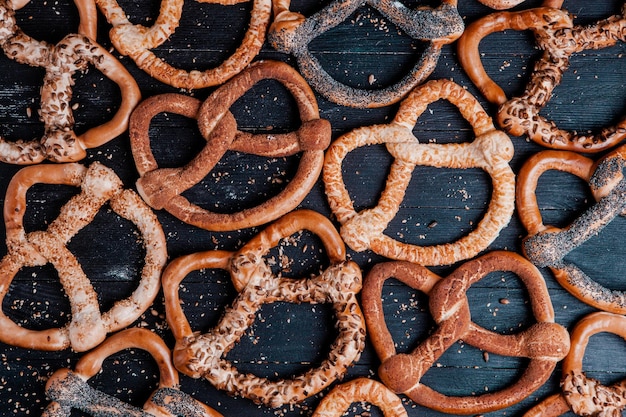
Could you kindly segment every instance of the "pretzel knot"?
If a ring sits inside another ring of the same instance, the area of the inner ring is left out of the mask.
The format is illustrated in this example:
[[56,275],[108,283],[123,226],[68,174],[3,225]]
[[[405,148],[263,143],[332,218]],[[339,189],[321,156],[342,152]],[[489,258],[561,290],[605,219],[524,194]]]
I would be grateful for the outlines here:
[[[508,163],[512,158],[514,150],[510,139],[502,132],[495,130],[489,117],[474,97],[460,86],[448,80],[434,80],[417,87],[402,103],[393,121],[387,125],[377,125],[355,129],[334,141],[329,148],[325,157],[323,177],[327,197],[332,211],[341,225],[341,234],[345,242],[355,251],[369,250],[392,259],[409,261],[425,265],[437,265],[450,264],[473,257],[488,247],[510,220],[514,207],[515,177]],[[413,170],[419,165],[464,169],[476,167],[484,170],[491,176],[493,185],[492,196],[487,212],[474,230],[455,242],[430,246],[419,246],[397,241],[385,235],[384,231],[399,209],[410,182]],[[394,159],[384,189],[376,206],[357,213],[354,207],[342,177],[342,162],[349,152],[358,147],[383,143]],[[472,125],[476,138],[472,143],[439,145],[419,143],[411,131],[417,120],[429,104],[441,98],[445,99],[458,107],[463,117]]]
[[[159,95],[146,100],[140,104],[131,117],[130,126],[131,145],[136,165],[141,177],[137,183],[138,191],[149,205],[156,209],[164,209],[184,222],[212,231],[225,231],[257,226],[271,221],[292,210],[303,200],[317,180],[322,168],[324,151],[330,142],[331,131],[329,121],[320,118],[316,100],[310,88],[294,69],[286,64],[274,61],[262,61],[252,65],[243,72],[218,89],[203,103],[190,97],[176,94]],[[189,202],[181,193],[198,183],[210,172],[228,150],[239,151],[267,157],[282,157],[302,153],[298,170],[292,179],[281,192],[257,206],[228,214],[211,212]],[[279,134],[251,134],[238,131],[236,122],[228,108],[255,84],[264,79],[273,79],[279,81],[289,90],[296,100],[302,123],[301,127],[295,132]],[[183,168],[159,168],[150,148],[149,127],[153,116],[165,111],[197,119],[200,131],[207,142],[203,150]]]
[[[179,258],[170,263],[163,274],[163,283],[167,319],[176,339],[174,351],[174,363],[180,371],[194,378],[204,377],[217,388],[271,407],[297,403],[319,392],[344,375],[348,367],[358,360],[364,347],[365,337],[364,320],[355,296],[361,290],[361,275],[359,267],[355,263],[345,260],[345,249],[339,236],[328,219],[307,209],[289,213],[271,225],[237,252],[213,251],[198,253]],[[274,381],[251,374],[241,374],[225,357],[253,323],[262,305],[276,302],[303,303],[331,303],[335,313],[337,336],[326,359],[318,366],[290,379],[279,379]],[[238,295],[215,328],[204,334],[193,332],[182,310],[178,292],[179,284],[193,269],[218,268],[229,271]],[[293,279],[276,276],[262,256],[281,239],[305,228],[320,236],[332,264],[318,276],[306,279]]]
[[[0,340],[9,344],[30,349],[49,350],[60,350],[70,347],[76,351],[85,351],[95,346],[105,338],[106,334],[128,326],[144,312],[156,297],[160,287],[159,277],[167,259],[165,237],[156,216],[134,192],[122,189],[122,183],[112,170],[98,163],[94,163],[87,168],[79,164],[41,165],[23,168],[12,179],[7,190],[4,210],[8,252],[0,262],[0,303],[6,295],[13,279],[22,267],[39,266],[51,263],[56,270],[71,307],[72,319],[65,327],[42,330],[32,330],[21,328],[0,310]],[[92,221],[102,206],[108,203],[113,212],[134,224],[142,235],[145,252],[145,262],[137,288],[128,298],[116,302],[108,312],[101,313],[96,292],[81,267],[77,259],[66,246],[73,236]],[[63,207],[58,217],[43,231],[24,232],[23,217],[26,210],[26,191],[36,183],[61,184],[81,187],[81,192],[70,199]]]

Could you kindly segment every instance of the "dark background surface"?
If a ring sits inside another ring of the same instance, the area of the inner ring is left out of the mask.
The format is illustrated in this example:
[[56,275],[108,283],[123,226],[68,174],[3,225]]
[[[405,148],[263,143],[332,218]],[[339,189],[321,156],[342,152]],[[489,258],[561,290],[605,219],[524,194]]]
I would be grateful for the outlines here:
[[[467,233],[484,214],[490,195],[489,177],[479,169],[459,170],[418,167],[400,212],[385,233],[421,245],[449,242]],[[323,360],[334,335],[330,306],[279,304],[263,306],[254,325],[227,358],[237,362],[242,370],[266,376],[289,376]],[[345,23],[315,40],[310,47],[331,74],[351,85],[368,87],[371,74],[377,80],[374,85],[390,85],[411,67],[421,46],[397,31],[385,17],[364,6]],[[624,44],[577,55],[543,114],[566,129],[593,130],[618,121],[624,109],[626,67],[623,62]],[[99,292],[103,308],[131,293],[143,259],[132,225],[103,209],[96,219],[68,244]],[[157,53],[182,67],[201,69],[218,65],[239,45],[249,18],[250,4],[220,6],[186,1],[179,29]],[[203,207],[226,211],[252,206],[278,192],[297,168],[297,158],[268,159],[229,152],[212,173],[185,195]],[[0,415],[39,415],[48,402],[43,391],[47,379],[56,369],[73,366],[81,355],[70,351],[40,352],[0,345]],[[491,354],[487,361],[480,350],[458,342],[421,381],[449,396],[495,391],[517,380],[527,362]],[[70,308],[52,266],[23,269],[15,278],[1,308],[8,316],[25,327],[40,329],[64,325]],[[9,139],[40,137],[43,128],[36,114],[43,71],[15,63],[2,55],[0,59],[0,134]],[[507,334],[533,323],[525,291],[514,275],[495,272],[470,288],[469,297],[474,322]],[[481,44],[482,59],[489,74],[511,95],[521,93],[534,59],[539,55],[529,32],[509,32],[489,36]],[[231,108],[242,131],[291,131],[300,124],[291,99],[279,84],[264,80]],[[95,387],[140,407],[158,382],[155,365],[144,351],[124,351],[105,362],[104,371],[91,380]],[[601,284],[624,291],[623,229],[626,223],[621,217],[568,256]],[[393,281],[384,287],[384,304],[389,326],[400,351],[407,352],[433,327],[424,295]],[[204,270],[186,277],[180,292],[193,329],[210,330],[236,293],[225,273]],[[572,176],[550,172],[542,177],[537,192],[545,223],[565,226],[592,201],[587,185]],[[193,121],[172,115],[161,115],[152,122],[151,134],[154,152],[161,166],[180,166],[197,154],[204,144]],[[382,187],[391,158],[381,146],[352,152],[344,164],[345,179],[357,209],[373,206]],[[162,211],[157,213],[166,234],[169,259],[198,251],[218,248],[236,250],[260,229],[256,228],[217,234],[188,226]],[[94,69],[77,77],[73,100],[78,133],[109,119],[119,100],[118,88]],[[272,410],[217,391],[207,382],[181,376],[182,389],[227,416],[309,416],[322,395],[315,396],[301,404]],[[76,27],[77,13],[72,2],[33,1],[17,13],[21,28],[35,38],[56,42]],[[456,142],[474,139],[467,124],[450,104],[441,101],[430,105],[413,131],[420,141]],[[584,363],[587,373],[605,383],[618,381],[626,375],[625,343],[617,336],[605,334],[592,338]],[[288,277],[314,273],[326,262],[315,237],[305,232],[271,252]],[[389,122],[397,112],[397,105],[372,110],[354,109],[335,105],[318,96],[321,116],[331,121],[334,139],[356,127]],[[39,185],[29,190],[26,231],[44,229],[75,190],[68,187]],[[128,188],[139,178],[134,166],[128,138],[127,134],[89,152],[83,164],[99,161],[114,169]],[[576,300],[557,284],[549,270],[543,270],[558,322],[569,328],[593,309]],[[462,72],[453,46],[445,46],[432,79],[449,78],[470,89],[491,114],[495,113]],[[566,1],[564,7],[577,16],[576,23],[589,23],[620,11],[620,1]],[[179,91],[149,78],[126,58],[120,57],[139,83],[144,98],[163,92],[182,92],[204,100],[214,89]],[[135,324],[153,330],[173,346],[160,295],[155,303]],[[525,232],[516,215],[489,249],[519,250]],[[489,415],[520,415],[535,402],[558,389],[560,366],[547,384],[521,404]],[[121,2],[133,22],[151,22],[158,14],[158,2]],[[351,368],[345,379],[361,376],[375,377],[378,360],[369,342],[359,362]],[[514,137],[515,155],[511,164],[516,173],[529,156],[542,149],[521,137]],[[331,215],[320,181],[300,206]],[[459,10],[466,24],[491,11],[474,0],[460,0]],[[370,252],[348,254],[362,266],[365,275],[382,258]],[[291,8],[309,16],[328,2],[298,1]],[[19,167],[2,164],[0,168],[0,196]],[[258,58],[282,60],[295,66],[295,60],[265,45]],[[438,415],[402,398],[410,416]],[[109,47],[107,23],[100,14],[98,42]],[[353,415],[376,415],[377,410],[355,405]],[[445,277],[456,265],[431,268]],[[515,9],[536,6],[538,1],[527,1]],[[291,258],[281,265],[282,253]]]

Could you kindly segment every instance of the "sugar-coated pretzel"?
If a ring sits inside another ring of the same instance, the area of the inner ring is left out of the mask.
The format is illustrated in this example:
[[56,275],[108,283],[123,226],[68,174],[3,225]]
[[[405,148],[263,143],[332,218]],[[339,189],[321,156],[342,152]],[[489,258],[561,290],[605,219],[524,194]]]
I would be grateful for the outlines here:
[[[218,231],[233,230],[261,225],[277,218],[295,208],[309,192],[319,177],[323,163],[324,151],[330,142],[331,132],[329,121],[320,118],[315,96],[302,77],[289,65],[276,61],[259,61],[218,89],[204,103],[190,97],[176,94],[158,95],[142,102],[131,116],[130,129],[131,146],[136,165],[141,177],[137,182],[138,191],[149,205],[156,209],[165,209],[184,222],[209,230]],[[270,157],[279,157],[302,153],[297,173],[280,193],[259,205],[233,213],[218,213],[207,210],[192,203],[181,194],[204,178],[229,149]],[[264,79],[273,79],[279,81],[289,90],[296,100],[302,124],[298,131],[282,134],[252,134],[238,131],[236,122],[229,109],[232,104],[256,83]],[[197,119],[200,131],[207,143],[202,151],[183,168],[159,168],[150,148],[149,127],[153,116],[165,111]]]
[[[162,277],[167,320],[176,340],[174,351],[174,362],[178,370],[194,378],[204,377],[217,388],[271,407],[297,403],[319,392],[344,375],[348,368],[359,358],[365,344],[365,324],[356,296],[361,288],[361,272],[356,263],[345,260],[345,248],[337,232],[327,218],[309,210],[300,210],[289,213],[270,225],[237,252],[211,251],[197,253],[175,259],[167,267]],[[290,379],[271,380],[251,374],[242,374],[225,357],[255,320],[257,311],[262,305],[274,302],[309,303],[331,303],[337,319],[337,336],[326,359],[318,366]],[[215,328],[204,334],[193,331],[182,310],[178,292],[180,282],[192,271],[205,268],[217,268],[229,271],[233,283],[239,294]],[[332,264],[317,277],[304,279],[293,279],[275,276],[262,256],[283,238],[304,229],[311,231],[320,237]]]
[[[605,48],[626,41],[626,3],[622,7],[621,15],[616,15],[587,26],[574,25],[572,18],[567,12],[559,9],[562,1],[553,0],[544,2],[545,7],[541,7],[517,12],[498,12],[484,17],[470,24],[458,42],[457,49],[460,62],[470,78],[489,101],[499,105],[497,121],[504,130],[513,135],[520,136],[524,134],[537,143],[550,148],[583,152],[598,152],[613,146],[626,138],[626,118],[622,118],[616,125],[604,128],[594,134],[583,134],[561,129],[552,121],[546,119],[540,112],[550,100],[554,88],[561,82],[562,76],[569,66],[571,55],[588,50]],[[526,88],[521,96],[508,99],[503,91],[487,74],[482,64],[478,48],[481,39],[492,33],[508,30],[532,30],[539,48],[544,51],[542,57],[534,64],[534,68]]]
[[[122,189],[122,183],[112,170],[96,162],[87,168],[77,163],[56,165],[48,164],[25,167],[13,177],[7,190],[4,208],[7,253],[0,262],[0,304],[4,298],[17,272],[24,267],[52,264],[56,270],[71,307],[71,321],[63,327],[43,330],[32,330],[21,327],[0,311],[0,341],[8,344],[30,349],[47,350],[60,350],[70,347],[76,351],[83,351],[93,348],[105,339],[106,334],[126,327],[138,318],[152,303],[160,288],[160,275],[167,259],[165,236],[156,216],[134,191]],[[100,209],[106,203],[120,217],[133,223],[141,234],[145,251],[145,261],[137,287],[129,297],[118,301],[106,312],[100,312],[97,294],[76,258],[66,246],[75,234],[92,221]],[[29,188],[37,183],[67,185],[81,187],[81,192],[70,199],[63,207],[59,215],[45,230],[26,233],[23,224],[23,217],[26,211],[26,194]]]
[[[550,267],[558,282],[569,292],[580,300],[599,309],[620,314],[626,314],[626,292],[608,289],[595,281],[573,263],[563,260],[567,254],[596,234],[617,216],[626,210],[626,182],[622,173],[626,163],[626,146],[621,146],[596,162],[581,155],[572,152],[547,150],[539,153],[530,158],[521,169],[519,175],[516,202],[520,218],[528,233],[523,242],[523,250],[526,257],[539,267]],[[549,170],[557,170],[573,174],[589,183],[596,202],[579,215],[569,226],[562,228],[543,224],[535,192],[540,175]]]
[[[341,234],[346,244],[356,251],[370,249],[376,253],[397,260],[405,260],[425,265],[436,265],[451,264],[474,256],[489,246],[511,219],[514,208],[515,177],[508,163],[511,159],[514,151],[512,143],[507,135],[495,129],[490,118],[473,96],[459,85],[447,80],[432,80],[418,87],[403,101],[393,121],[386,125],[377,125],[355,129],[334,141],[326,153],[323,175],[326,194],[332,211],[341,225]],[[476,167],[483,169],[491,176],[493,187],[491,202],[485,215],[473,231],[455,242],[430,246],[419,246],[397,241],[385,235],[384,231],[399,209],[411,179],[412,172],[417,165],[466,169]],[[356,213],[342,177],[342,162],[348,153],[358,147],[373,144],[386,144],[388,150],[394,158],[383,192],[377,206]],[[457,107],[463,116],[472,126],[476,138],[472,143],[454,144],[421,144],[411,132],[417,119],[430,103],[439,99],[446,99]]]
[[[93,416],[122,417],[136,416],[147,417],[222,417],[221,414],[178,389],[179,376],[171,361],[171,352],[161,338],[147,329],[131,328],[119,332],[109,337],[100,345],[83,356],[72,370],[65,368],[57,370],[46,383],[46,394],[52,401],[45,409],[41,417],[69,417],[73,409],[89,413]],[[112,396],[97,390],[88,385],[87,381],[102,370],[103,362],[111,355],[130,348],[137,348],[148,352],[153,358],[158,366],[160,377],[158,388],[152,394],[141,410]]]
[[[162,0],[159,15],[151,27],[132,24],[116,0],[96,0],[98,7],[112,26],[109,37],[116,49],[123,55],[128,56],[144,71],[154,78],[164,83],[178,88],[197,89],[220,85],[243,70],[258,54],[264,42],[271,15],[271,0],[253,0],[250,23],[241,44],[233,54],[217,67],[201,71],[197,70],[188,71],[175,67],[156,55],[152,50],[167,41],[178,26],[182,13],[184,0]],[[249,0],[196,0],[200,2],[228,5],[240,3]]]
[[[569,351],[569,336],[565,329],[554,322],[554,313],[545,282],[538,269],[521,256],[511,252],[496,251],[488,253],[465,263],[444,279],[422,266],[407,262],[390,262],[377,264],[367,276],[363,285],[362,302],[369,336],[382,363],[378,371],[381,380],[394,392],[403,393],[417,403],[442,412],[465,415],[494,411],[514,404],[524,399],[547,381],[556,365]],[[436,391],[421,382],[421,378],[447,349],[461,338],[465,343],[499,355],[529,358],[528,366],[518,381],[504,389],[475,396],[447,396]],[[517,334],[503,335],[485,329],[472,322],[466,292],[470,286],[490,273],[496,271],[509,271],[515,273],[527,288],[532,311],[538,322]],[[392,337],[387,327],[382,306],[382,290],[384,282],[390,278],[395,278],[407,285],[428,295],[430,311],[438,327],[410,353],[397,353]]]
[[[346,106],[362,108],[375,108],[389,105],[399,101],[409,93],[411,89],[424,81],[432,72],[436,65],[443,45],[451,43],[462,34],[464,27],[463,21],[457,10],[457,0],[443,0],[437,8],[421,7],[411,10],[399,2],[388,0],[350,0],[334,1],[324,9],[306,19],[301,13],[290,11],[290,0],[279,0],[273,2],[274,18],[268,34],[268,40],[273,47],[283,52],[292,54],[296,57],[300,71],[315,90],[331,101]],[[326,72],[320,63],[308,50],[308,45],[313,39],[344,21],[364,3],[374,8],[414,39],[427,42],[428,46],[412,70],[394,85],[374,90],[354,88],[339,82]]]

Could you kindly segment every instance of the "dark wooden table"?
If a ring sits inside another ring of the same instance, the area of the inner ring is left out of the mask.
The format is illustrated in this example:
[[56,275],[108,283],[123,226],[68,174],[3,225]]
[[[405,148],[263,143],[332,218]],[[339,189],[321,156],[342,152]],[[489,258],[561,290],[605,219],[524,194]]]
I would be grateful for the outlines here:
[[[483,215],[491,193],[488,175],[477,169],[459,170],[418,167],[398,216],[385,233],[422,245],[446,242],[466,234]],[[322,360],[334,335],[331,308],[324,306],[277,304],[263,306],[255,323],[239,345],[227,356],[243,370],[270,377],[288,377]],[[364,6],[347,21],[314,41],[311,48],[332,75],[352,85],[369,87],[372,74],[376,85],[389,85],[411,67],[420,45],[398,32],[386,18]],[[566,129],[595,130],[623,118],[626,74],[624,43],[611,48],[578,54],[543,113]],[[104,308],[132,291],[142,260],[142,248],[137,243],[133,226],[105,210],[68,244],[98,291]],[[186,2],[181,23],[170,42],[158,49],[160,56],[187,69],[217,66],[238,45],[247,25],[250,5],[220,6]],[[199,205],[226,211],[254,205],[277,192],[296,170],[297,158],[266,159],[229,151],[217,168],[186,195]],[[48,401],[43,391],[47,379],[57,368],[72,367],[81,356],[70,351],[42,352],[0,345],[0,416],[39,415]],[[497,390],[516,380],[528,362],[490,354],[459,342],[423,377],[423,382],[449,395],[468,395]],[[1,308],[17,323],[36,330],[65,324],[70,309],[52,266],[22,269],[14,280]],[[0,134],[10,139],[39,137],[43,129],[36,116],[42,70],[18,64],[1,55],[0,60]],[[471,288],[469,296],[473,320],[488,328],[508,334],[531,323],[527,293],[514,275],[494,272]],[[481,45],[482,59],[489,73],[510,94],[521,93],[533,61],[540,55],[529,33],[509,31],[487,37]],[[232,107],[240,129],[255,132],[292,130],[299,122],[287,92],[274,82],[262,82]],[[104,371],[92,380],[95,387],[140,407],[157,384],[155,365],[144,351],[124,351],[105,362]],[[568,257],[605,286],[626,291],[623,231],[626,221],[620,217]],[[399,351],[407,352],[433,328],[424,295],[395,281],[384,287],[384,307]],[[195,329],[210,329],[236,294],[226,275],[208,270],[189,275],[181,289],[185,310]],[[170,259],[197,251],[221,248],[234,251],[258,232],[258,228],[219,233],[193,228],[162,211],[157,213],[165,232]],[[569,175],[550,172],[542,178],[537,193],[546,223],[564,226],[592,201],[587,185]],[[179,166],[193,157],[204,144],[193,121],[172,115],[158,117],[152,124],[153,150],[162,165]],[[381,148],[373,147],[352,153],[345,163],[346,180],[357,208],[375,205],[392,158]],[[94,69],[77,77],[74,99],[78,132],[107,120],[118,104],[119,94],[115,86]],[[228,416],[310,415],[321,395],[294,406],[271,409],[219,392],[205,381],[181,376],[182,389]],[[77,13],[71,1],[34,1],[18,12],[21,27],[34,38],[56,42],[76,27]],[[441,101],[431,105],[413,131],[421,141],[458,142],[473,139],[468,125],[450,104]],[[620,380],[626,373],[624,342],[617,336],[605,334],[593,337],[585,357],[586,373],[606,383]],[[388,122],[396,114],[397,105],[371,110],[341,107],[318,96],[321,116],[331,121],[334,139],[356,127]],[[305,233],[272,250],[279,266],[282,253],[291,257],[284,274],[293,277],[316,272],[326,261],[314,237]],[[25,222],[28,231],[45,228],[74,190],[68,187],[40,185],[31,189]],[[99,161],[114,169],[128,187],[133,187],[138,175],[134,166],[127,133],[103,146],[90,150],[83,164]],[[557,322],[569,328],[594,309],[579,302],[556,283],[549,270],[542,270],[550,292]],[[431,79],[448,78],[468,88],[493,115],[495,108],[481,97],[458,63],[454,45],[445,47]],[[576,23],[587,23],[620,11],[620,1],[565,0],[565,7],[577,17]],[[164,92],[181,92],[204,100],[214,89],[210,88],[189,92],[162,85],[137,69],[128,58],[119,57],[136,78],[144,98]],[[160,294],[155,303],[134,325],[152,329],[173,347]],[[489,249],[519,250],[525,232],[516,215]],[[541,398],[558,390],[560,366],[547,384],[525,401],[492,415],[520,415]],[[375,378],[379,361],[369,342],[360,360],[350,370],[346,379],[362,376]],[[158,3],[120,1],[134,22],[151,22],[158,14]],[[516,152],[511,164],[516,172],[540,147],[521,137],[512,137]],[[321,181],[300,205],[330,216]],[[467,24],[491,11],[474,0],[460,0],[459,11]],[[383,258],[372,253],[348,253],[366,273]],[[0,164],[0,196],[20,167]],[[258,59],[277,59],[296,66],[294,59],[265,45]],[[317,1],[295,1],[292,8],[309,15],[322,7]],[[409,416],[438,415],[403,398]],[[108,25],[100,15],[98,41],[109,48]],[[379,411],[355,404],[352,415],[375,415]],[[431,268],[444,276],[458,265]],[[539,1],[528,1],[515,9],[539,5]]]

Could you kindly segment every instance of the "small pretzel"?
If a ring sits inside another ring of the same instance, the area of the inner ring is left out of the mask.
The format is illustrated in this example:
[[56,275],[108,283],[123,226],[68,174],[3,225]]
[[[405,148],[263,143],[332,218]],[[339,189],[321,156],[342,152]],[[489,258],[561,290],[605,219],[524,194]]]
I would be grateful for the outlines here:
[[522,3],[525,0],[477,0],[482,4],[487,6],[493,9],[500,10],[508,9]]
[[[96,348],[82,357],[76,365],[74,371],[64,368],[56,371],[46,383],[46,394],[52,401],[45,409],[42,417],[69,417],[73,410],[80,410],[94,416],[121,417],[135,416],[140,417],[174,417],[178,416],[195,417],[222,417],[221,414],[178,389],[179,381],[178,374],[171,362],[171,352],[160,337],[146,329],[131,328],[112,335]],[[111,355],[129,348],[138,348],[146,351],[155,359],[160,375],[158,388],[151,396],[142,409],[137,408],[89,386],[87,381],[101,371],[103,362]]]
[[[150,27],[132,24],[116,0],[96,0],[97,5],[108,21],[113,26],[110,32],[110,39],[117,50],[123,55],[128,56],[144,71],[152,77],[171,86],[190,90],[220,85],[243,70],[258,54],[265,40],[265,35],[271,16],[271,0],[253,0],[250,23],[242,42],[235,52],[220,65],[212,69],[187,71],[174,67],[155,55],[152,50],[166,42],[178,26],[184,4],[184,0],[163,0],[155,23]],[[249,0],[198,0],[199,2],[225,5],[232,5]]]
[[[436,265],[451,264],[474,256],[486,248],[498,235],[500,230],[508,224],[514,209],[514,199],[515,177],[508,163],[512,158],[514,150],[511,140],[503,133],[494,129],[491,119],[473,96],[460,86],[448,80],[433,80],[417,88],[402,102],[394,120],[389,125],[377,125],[355,129],[334,141],[329,148],[325,157],[323,177],[327,197],[332,211],[341,225],[341,235],[346,243],[355,251],[370,249],[376,253],[397,260],[405,260],[425,265]],[[418,246],[400,242],[384,235],[384,231],[399,209],[410,181],[412,172],[417,165],[465,169],[475,167],[483,169],[491,176],[493,185],[492,198],[484,217],[473,231],[455,242],[430,246]],[[384,143],[394,158],[383,192],[376,207],[356,212],[342,178],[342,161],[349,152],[361,146]],[[473,143],[437,145],[419,143],[412,131],[417,119],[430,103],[441,98],[447,100],[458,107],[463,117],[472,125],[476,138]]]
[[[203,103],[191,97],[175,94],[159,95],[146,100],[140,104],[131,117],[130,128],[131,146],[136,165],[141,177],[137,182],[138,191],[147,203],[155,209],[164,209],[182,221],[211,231],[227,231],[256,226],[269,222],[294,209],[309,192],[319,177],[323,163],[323,154],[330,141],[331,131],[329,121],[320,118],[315,96],[306,83],[295,70],[286,64],[275,61],[263,61],[252,65],[243,72],[218,89]],[[181,194],[204,178],[229,149],[269,157],[287,156],[302,152],[299,168],[292,180],[280,193],[258,206],[227,214],[211,212],[191,203]],[[251,134],[238,131],[236,121],[228,108],[256,83],[264,79],[274,79],[282,83],[296,99],[302,123],[298,131],[282,134]],[[149,127],[153,116],[165,111],[197,119],[200,131],[207,142],[203,150],[190,162],[182,168],[159,168],[150,148]]]
[[[411,10],[399,2],[388,0],[350,0],[334,1],[323,9],[307,19],[299,13],[290,11],[290,0],[281,0],[273,2],[274,18],[268,34],[269,43],[279,51],[292,54],[296,57],[300,71],[313,88],[329,100],[341,105],[362,108],[374,108],[386,106],[399,101],[430,75],[435,68],[443,45],[453,42],[462,34],[464,27],[463,21],[457,10],[457,0],[443,0],[439,7],[433,8],[424,6]],[[349,18],[364,3],[374,8],[414,39],[427,42],[428,46],[414,67],[402,80],[391,86],[375,90],[354,88],[341,83],[326,72],[320,63],[308,50],[308,45],[313,39]]]
[[[204,377],[217,388],[273,408],[299,402],[319,392],[344,375],[348,368],[359,358],[365,343],[364,320],[355,295],[361,290],[361,271],[354,262],[345,260],[345,247],[330,221],[320,214],[305,209],[289,213],[269,226],[237,252],[219,251],[202,252],[178,258],[170,263],[163,274],[163,283],[167,320],[176,340],[174,351],[174,362],[179,371],[194,378]],[[292,378],[273,381],[251,374],[241,374],[225,357],[255,320],[257,311],[262,305],[275,302],[306,303],[332,303],[337,320],[337,336],[326,359],[318,366]],[[193,332],[182,310],[178,292],[179,284],[190,272],[204,268],[217,268],[229,271],[234,285],[239,294],[215,328],[204,334]],[[306,279],[292,279],[275,276],[263,256],[283,238],[303,229],[311,230],[320,237],[332,265],[317,277]]]
[[[599,309],[620,314],[626,314],[626,292],[609,289],[592,280],[589,276],[574,264],[565,261],[564,257],[570,252],[598,233],[618,215],[626,210],[626,184],[622,171],[626,163],[626,146],[621,146],[595,163],[586,157],[568,151],[543,151],[530,158],[520,170],[517,194],[518,213],[522,222],[529,234],[523,241],[523,250],[526,257],[539,267],[550,267],[558,282],[568,291],[580,300]],[[589,183],[596,202],[582,213],[568,226],[562,229],[544,225],[535,193],[538,181],[541,175],[548,170],[557,170],[573,174]]]
[[[362,293],[363,308],[370,338],[382,363],[378,372],[383,383],[396,393],[403,393],[419,404],[442,412],[454,414],[472,414],[490,412],[504,408],[523,400],[547,381],[559,360],[565,356],[569,349],[569,336],[565,329],[554,322],[554,312],[544,280],[537,268],[522,257],[512,252],[497,251],[488,253],[464,264],[447,277],[442,278],[420,265],[404,262],[389,262],[376,265],[366,277]],[[432,389],[421,382],[422,377],[451,345],[460,340],[477,348],[500,355],[530,358],[528,366],[518,381],[505,389],[476,396],[447,396]],[[489,331],[472,322],[466,293],[469,287],[490,273],[497,271],[509,271],[515,273],[527,288],[533,313],[538,322],[526,330],[513,335],[503,335]],[[410,353],[397,354],[394,342],[385,322],[381,295],[384,282],[392,277],[415,289],[428,294],[430,312],[439,327]]]
[[[160,288],[159,278],[167,258],[165,237],[157,218],[135,192],[122,189],[122,183],[112,170],[96,162],[87,168],[79,164],[40,165],[23,168],[12,179],[7,190],[4,208],[7,247],[8,252],[0,262],[0,304],[6,295],[14,277],[22,267],[41,266],[50,263],[56,269],[63,288],[69,299],[72,317],[71,321],[63,327],[44,330],[31,330],[20,327],[0,310],[0,341],[27,349],[50,350],[60,350],[70,347],[76,351],[84,351],[94,347],[105,339],[106,334],[128,326],[140,316],[152,303]],[[108,204],[116,214],[134,224],[142,235],[145,249],[145,262],[138,285],[130,297],[116,302],[108,312],[101,313],[96,292],[75,256],[65,247],[75,234],[92,221],[102,206]],[[60,184],[81,187],[81,192],[70,199],[63,207],[58,217],[50,223],[46,231],[24,232],[23,217],[26,211],[26,194],[29,188],[37,183]]]
[[[492,14],[471,23],[458,41],[458,54],[460,62],[470,78],[489,101],[499,105],[497,120],[500,126],[509,133],[516,136],[526,135],[535,142],[549,148],[582,152],[598,152],[613,146],[626,138],[626,117],[614,126],[603,128],[599,133],[588,135],[559,129],[553,121],[549,121],[540,113],[550,99],[554,89],[561,81],[563,73],[568,69],[571,55],[587,50],[605,48],[626,41],[626,4],[622,8],[622,13],[588,26],[574,26],[571,16],[566,12],[558,9],[563,1],[544,2],[546,6],[517,12],[501,12]],[[544,51],[541,59],[536,62],[528,84],[523,94],[519,97],[508,99],[502,89],[488,76],[483,67],[478,49],[480,41],[489,34],[506,30],[531,30],[534,34],[539,48]]]

